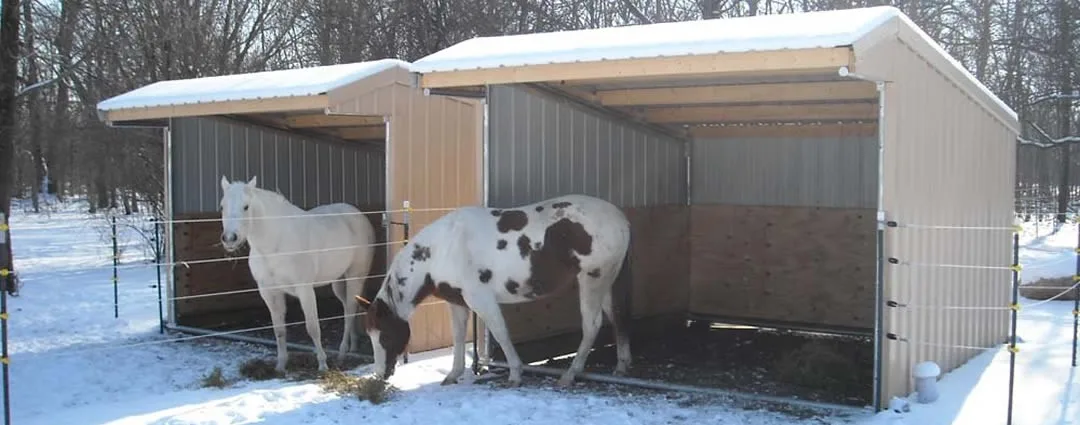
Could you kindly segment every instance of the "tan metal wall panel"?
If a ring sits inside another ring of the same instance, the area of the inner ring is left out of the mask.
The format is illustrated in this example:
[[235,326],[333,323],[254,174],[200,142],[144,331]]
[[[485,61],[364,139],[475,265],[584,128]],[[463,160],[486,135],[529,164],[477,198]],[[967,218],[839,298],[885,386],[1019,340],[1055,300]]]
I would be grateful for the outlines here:
[[[344,96],[331,108],[333,113],[384,116],[389,120],[388,144],[389,192],[387,207],[394,222],[405,221],[404,204],[407,200],[414,211],[409,218],[411,235],[415,234],[448,211],[423,211],[429,209],[449,209],[482,203],[482,171],[480,166],[482,155],[482,105],[480,101],[436,96],[424,96],[422,92],[409,86],[407,73],[398,73],[397,78],[387,85],[373,89],[369,87],[357,97]],[[429,297],[410,319],[413,329],[408,351],[415,352],[446,347],[453,343],[449,323],[450,312],[445,302]],[[405,239],[403,226],[391,226],[390,241],[401,241]],[[394,243],[390,249],[390,259],[401,249],[403,243]]]
[[[1015,133],[978,101],[941,75],[907,45],[895,40],[885,41],[858,57],[857,71],[887,80],[884,96],[882,204],[888,219],[904,224],[1011,227],[1012,222],[1015,157]],[[910,375],[913,364],[927,360],[938,362],[946,372],[952,370],[981,352],[978,348],[1002,343],[1008,335],[1011,272],[1006,269],[941,267],[947,264],[1006,268],[1012,261],[1011,232],[1007,230],[958,230],[901,228],[886,230],[885,255],[914,264],[886,265],[884,271],[885,299],[910,305],[899,308],[884,307],[884,332],[907,338],[908,342],[884,340],[882,401],[908,394],[914,389]]]

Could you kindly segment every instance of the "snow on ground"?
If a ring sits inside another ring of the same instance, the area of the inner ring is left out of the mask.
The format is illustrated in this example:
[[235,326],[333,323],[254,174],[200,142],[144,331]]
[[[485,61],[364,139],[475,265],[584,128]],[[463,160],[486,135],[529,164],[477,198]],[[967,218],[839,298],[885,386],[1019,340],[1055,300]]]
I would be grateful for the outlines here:
[[[733,424],[851,423],[852,418],[826,417],[803,419],[767,411],[745,410],[683,394],[560,391],[535,385],[517,389],[500,389],[482,385],[438,386],[450,363],[446,350],[419,356],[399,368],[391,382],[402,390],[389,402],[377,405],[324,392],[317,384],[279,380],[259,382],[241,381],[225,389],[200,388],[200,377],[220,365],[228,378],[235,378],[238,364],[254,356],[272,356],[270,347],[209,339],[115,348],[122,345],[168,338],[158,333],[156,274],[138,233],[128,228],[120,234],[123,254],[120,276],[120,318],[113,318],[110,246],[105,219],[85,215],[85,205],[75,203],[44,214],[18,213],[11,219],[16,261],[23,283],[19,297],[10,299],[11,389],[14,424],[185,424],[189,423],[336,424],[350,423],[441,424],[665,424],[688,423]],[[1080,394],[1074,369],[1069,368],[1072,302],[1056,301],[1022,311],[1019,332],[1024,342],[1018,359],[1017,424],[1074,424],[1080,416]],[[942,398],[933,405],[914,405],[911,412],[901,415],[886,412],[853,420],[867,424],[1003,423],[1009,352],[994,348],[941,379]],[[1077,228],[1070,224],[1055,233],[1049,226],[1024,235],[1024,280],[1073,274]]]

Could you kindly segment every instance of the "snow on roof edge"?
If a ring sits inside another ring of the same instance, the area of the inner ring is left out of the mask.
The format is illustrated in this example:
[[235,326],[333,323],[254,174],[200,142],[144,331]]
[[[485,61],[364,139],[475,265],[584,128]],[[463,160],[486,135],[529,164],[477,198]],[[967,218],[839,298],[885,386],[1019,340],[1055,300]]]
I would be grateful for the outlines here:
[[[187,79],[158,81],[100,101],[96,106],[98,112],[104,112],[128,109],[215,103],[233,101],[298,97],[325,93],[395,67],[401,67],[411,71],[411,63],[395,58],[386,58],[377,60],[313,67],[297,68],[203,77]],[[232,83],[239,84],[270,80],[285,75],[292,77],[314,77],[318,71],[330,72],[340,71],[334,78],[289,86],[271,85],[267,87],[256,87],[248,89],[232,90],[226,87],[216,91],[206,92],[206,85]]]
[[[704,19],[588,29],[471,38],[412,62],[413,72],[422,73],[550,64],[677,56],[816,48],[830,48],[850,45],[874,29],[903,13],[892,5],[871,7],[717,19]],[[457,51],[467,51],[475,45],[491,44],[498,40],[510,41],[535,37],[553,37],[555,33],[585,37],[598,32],[617,31],[630,33],[634,31],[679,30],[686,31],[687,26],[699,26],[736,21],[745,26],[754,21],[778,19],[828,20],[842,14],[858,14],[862,18],[857,27],[842,32],[825,30],[815,34],[794,34],[786,36],[772,36],[768,34],[747,39],[719,39],[706,41],[694,39],[652,45],[642,44],[621,46],[617,49],[610,46],[581,47],[559,50],[490,54],[454,57]]]

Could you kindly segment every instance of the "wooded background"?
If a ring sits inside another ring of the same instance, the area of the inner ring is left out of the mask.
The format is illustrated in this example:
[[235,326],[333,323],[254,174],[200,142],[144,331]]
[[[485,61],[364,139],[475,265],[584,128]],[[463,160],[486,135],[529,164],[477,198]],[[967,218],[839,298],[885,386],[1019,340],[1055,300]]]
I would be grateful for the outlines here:
[[844,8],[890,4],[901,9],[994,92],[1038,126],[1024,137],[1052,147],[1019,146],[1018,189],[1028,196],[1056,197],[1053,207],[1063,212],[1070,192],[1078,192],[1080,172],[1069,172],[1077,165],[1069,141],[1079,133],[1077,101],[1057,98],[1027,107],[1037,97],[1071,92],[1080,86],[1077,53],[1080,48],[1080,0],[954,0],[863,1],[819,0],[581,0],[58,0],[4,0],[0,24],[0,204],[9,212],[8,197],[31,199],[36,210],[43,182],[61,198],[88,195],[91,210],[114,207],[130,211],[139,200],[160,209],[163,187],[161,131],[107,128],[95,115],[96,102],[156,81],[397,57],[412,61],[470,37]]

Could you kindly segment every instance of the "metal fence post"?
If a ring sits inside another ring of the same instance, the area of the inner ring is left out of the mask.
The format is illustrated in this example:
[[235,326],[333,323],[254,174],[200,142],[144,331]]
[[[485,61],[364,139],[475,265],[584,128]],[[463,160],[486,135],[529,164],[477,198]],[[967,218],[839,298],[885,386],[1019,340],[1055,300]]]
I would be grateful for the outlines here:
[[163,243],[161,240],[161,223],[159,219],[155,217],[152,220],[154,224],[154,235],[153,239],[154,249],[154,258],[156,271],[158,303],[159,307],[159,333],[164,334],[165,326],[165,322],[163,309],[162,288],[162,281],[161,266],[163,255]]
[[112,279],[114,291],[114,318],[118,318],[118,258],[119,254],[118,252],[117,233],[116,218],[114,214],[111,218],[111,228],[112,250],[112,260],[113,270]]
[[[1077,352],[1078,328],[1080,328],[1080,288],[1075,288],[1072,290],[1074,298],[1074,308],[1072,312],[1074,319],[1073,328],[1072,367],[1077,367]],[[1076,272],[1072,280],[1074,286],[1080,283],[1080,226],[1078,226],[1078,242],[1076,250]],[[1080,225],[1080,216],[1076,220]]]
[[[8,285],[12,283],[11,277],[14,269],[13,264],[6,264],[8,256],[0,254],[0,291],[0,352],[0,362],[2,366],[4,418],[4,424],[10,425],[10,401],[9,368],[10,360],[8,350],[8,320],[9,316],[7,306]],[[0,252],[9,245],[9,226],[6,214],[0,211]]]
[[1006,424],[1012,425],[1014,401],[1015,361],[1016,354],[1018,350],[1016,346],[1017,334],[1017,317],[1019,309],[1019,287],[1020,279],[1019,274],[1020,270],[1019,257],[1019,243],[1020,231],[1018,230],[1013,233],[1013,256],[1012,273],[1013,277],[1012,288],[1012,303],[1010,304],[1011,314],[1011,327],[1009,349],[1010,353],[1009,368],[1008,399],[1008,404],[1007,408],[1008,414]]

